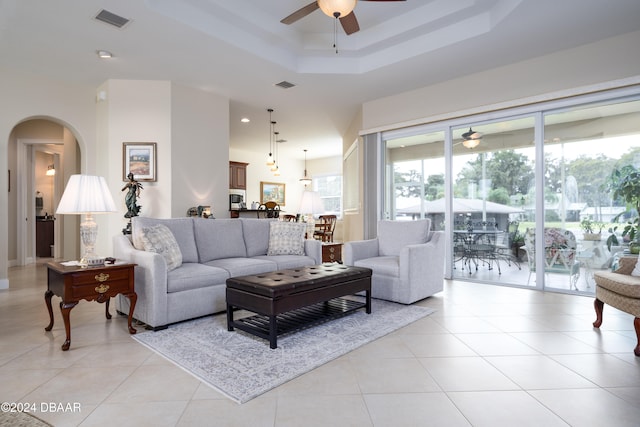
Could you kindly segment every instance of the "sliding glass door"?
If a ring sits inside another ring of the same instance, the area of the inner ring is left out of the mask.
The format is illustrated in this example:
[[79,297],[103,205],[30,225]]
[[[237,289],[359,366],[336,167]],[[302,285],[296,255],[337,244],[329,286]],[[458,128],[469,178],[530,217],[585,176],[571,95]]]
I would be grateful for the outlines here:
[[535,226],[535,198],[531,196],[535,186],[535,173],[534,117],[523,117],[496,122],[472,124],[453,127],[452,161],[453,223],[453,277],[499,283],[526,285],[531,284],[523,237],[527,229]]
[[634,225],[638,212],[621,197],[614,197],[615,183],[611,174],[640,173],[640,101],[636,98],[582,103],[563,102],[562,109],[552,103],[517,115],[505,113],[502,119],[478,117],[473,120],[456,120],[383,133],[383,153],[385,174],[381,217],[397,220],[432,219],[432,230],[445,231],[449,237],[447,275],[452,278],[585,294],[593,294],[593,271],[610,267],[617,253],[628,249],[624,242],[628,239],[629,222]]

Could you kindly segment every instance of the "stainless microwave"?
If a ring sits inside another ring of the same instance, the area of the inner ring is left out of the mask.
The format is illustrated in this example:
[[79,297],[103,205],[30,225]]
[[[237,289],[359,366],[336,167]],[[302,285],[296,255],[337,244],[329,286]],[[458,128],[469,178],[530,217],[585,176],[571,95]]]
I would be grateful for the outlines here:
[[245,200],[246,194],[246,190],[233,189],[229,189],[229,210],[235,210],[242,209],[246,208]]

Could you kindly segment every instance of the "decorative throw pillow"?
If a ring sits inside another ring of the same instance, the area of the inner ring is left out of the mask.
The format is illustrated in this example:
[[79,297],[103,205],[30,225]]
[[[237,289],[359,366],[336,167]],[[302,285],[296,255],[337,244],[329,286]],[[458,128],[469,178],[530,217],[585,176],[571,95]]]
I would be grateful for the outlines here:
[[170,271],[182,265],[182,254],[175,238],[169,228],[162,224],[159,224],[154,226],[142,228],[139,237],[145,251],[158,253],[165,258],[167,265],[167,271]]
[[267,255],[304,255],[304,236],[306,229],[306,223],[299,223],[280,221],[271,221],[270,226],[269,243]]

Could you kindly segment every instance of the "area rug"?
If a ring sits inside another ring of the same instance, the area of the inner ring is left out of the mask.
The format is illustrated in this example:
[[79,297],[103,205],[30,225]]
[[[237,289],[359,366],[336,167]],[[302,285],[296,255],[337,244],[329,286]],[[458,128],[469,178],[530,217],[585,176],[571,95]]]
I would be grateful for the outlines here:
[[36,416],[26,412],[16,412],[6,411],[2,410],[4,411],[0,411],[0,427],[51,427],[52,425],[36,417]]
[[429,308],[403,305],[379,300],[372,300],[372,314],[367,315],[362,309],[344,317],[293,333],[278,337],[277,349],[270,349],[268,341],[237,330],[229,332],[226,325],[226,315],[217,315],[172,325],[167,329],[155,332],[150,331],[136,334],[131,337],[156,352],[237,403],[244,403],[290,380],[370,342],[428,315],[435,311]]

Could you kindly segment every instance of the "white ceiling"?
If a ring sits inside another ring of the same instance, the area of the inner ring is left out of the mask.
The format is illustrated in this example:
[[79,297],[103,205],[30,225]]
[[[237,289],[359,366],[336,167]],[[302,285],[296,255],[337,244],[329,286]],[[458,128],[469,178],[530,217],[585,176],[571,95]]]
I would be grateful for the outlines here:
[[[277,131],[287,142],[280,145],[281,154],[301,158],[306,147],[309,159],[342,154],[341,138],[363,102],[640,29],[640,0],[408,0],[404,2],[359,1],[355,10],[362,31],[347,37],[339,27],[337,55],[333,47],[333,20],[318,10],[288,27],[278,21],[312,0],[55,0],[0,0],[0,66],[71,82],[97,86],[108,79],[163,79],[213,92],[231,98],[231,144],[238,149],[267,151],[269,129],[267,107],[273,108]],[[132,20],[120,30],[92,19],[102,8]],[[98,60],[96,50],[112,51],[114,59]],[[273,85],[284,80],[297,86],[285,90]],[[250,124],[240,124],[240,117],[250,117]]]

